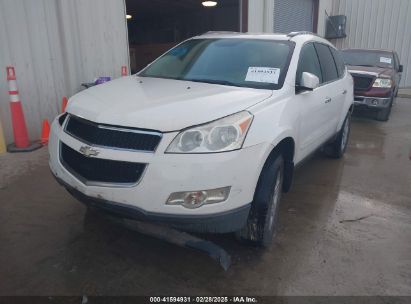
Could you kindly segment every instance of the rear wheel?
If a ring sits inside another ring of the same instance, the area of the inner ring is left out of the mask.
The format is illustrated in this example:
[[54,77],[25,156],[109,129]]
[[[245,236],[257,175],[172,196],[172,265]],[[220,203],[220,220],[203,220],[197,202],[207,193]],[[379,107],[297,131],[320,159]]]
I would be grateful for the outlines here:
[[259,180],[250,212],[246,225],[240,231],[236,232],[237,239],[247,244],[268,248],[272,243],[273,239],[277,232],[278,224],[278,215],[283,185],[284,175],[284,161],[282,156],[280,154],[263,169]]
[[341,158],[344,154],[348,145],[348,143],[351,127],[351,112],[349,112],[346,117],[341,129],[338,134],[336,138],[332,143],[328,144],[325,148],[325,152],[329,157],[336,158]]

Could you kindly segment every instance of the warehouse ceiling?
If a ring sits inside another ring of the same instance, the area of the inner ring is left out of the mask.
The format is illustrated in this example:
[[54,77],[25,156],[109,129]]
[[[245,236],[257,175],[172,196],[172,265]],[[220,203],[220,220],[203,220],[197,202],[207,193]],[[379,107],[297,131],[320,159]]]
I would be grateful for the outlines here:
[[126,11],[127,15],[131,15],[131,19],[127,19],[130,54],[131,69],[133,72],[138,70],[145,66],[161,54],[183,40],[210,31],[239,31],[240,25],[240,0],[215,0],[218,4],[214,7],[206,7],[202,5],[203,0],[126,0]]
[[195,10],[209,10],[221,8],[234,7],[238,7],[238,0],[223,0],[217,1],[217,6],[213,8],[207,8],[202,5],[202,0],[137,0],[127,0],[127,13],[133,16],[138,15],[142,16],[157,15],[178,14],[183,12],[187,12]]

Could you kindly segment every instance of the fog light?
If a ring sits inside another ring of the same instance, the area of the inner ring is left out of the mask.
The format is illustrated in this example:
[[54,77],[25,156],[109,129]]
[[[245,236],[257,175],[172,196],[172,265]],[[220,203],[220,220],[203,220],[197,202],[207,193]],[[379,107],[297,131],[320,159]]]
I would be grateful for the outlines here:
[[185,195],[183,204],[184,206],[188,206],[189,208],[193,207],[194,208],[203,204],[207,197],[207,193],[204,191],[197,191],[195,192],[190,192]]
[[228,197],[231,187],[224,187],[215,189],[194,191],[182,192],[176,192],[171,194],[168,199],[166,203],[168,205],[181,205],[187,208],[192,209],[201,207],[203,205],[208,204],[219,203],[225,201]]

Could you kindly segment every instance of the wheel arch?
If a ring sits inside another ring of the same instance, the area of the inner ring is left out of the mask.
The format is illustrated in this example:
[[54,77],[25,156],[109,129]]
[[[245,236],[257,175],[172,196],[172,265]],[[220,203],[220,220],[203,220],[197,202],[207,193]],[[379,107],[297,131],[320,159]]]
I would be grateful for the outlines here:
[[261,171],[258,184],[260,181],[261,176],[264,171],[275,159],[278,155],[282,155],[284,160],[284,175],[283,192],[287,192],[290,190],[292,182],[294,169],[295,144],[295,140],[291,136],[287,136],[278,142],[273,148],[266,159]]

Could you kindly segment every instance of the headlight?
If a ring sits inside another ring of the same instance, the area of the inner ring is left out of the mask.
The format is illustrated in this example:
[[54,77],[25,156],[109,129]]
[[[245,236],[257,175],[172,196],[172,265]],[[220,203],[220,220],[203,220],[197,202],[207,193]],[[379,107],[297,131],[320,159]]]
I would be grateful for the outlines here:
[[203,125],[190,128],[181,132],[176,136],[167,149],[165,153],[210,153],[236,150],[241,148],[245,139],[248,130],[251,124],[253,117],[253,115],[246,111],[243,111]]
[[373,87],[382,88],[390,88],[392,86],[392,82],[391,79],[379,78],[377,78],[374,82]]

